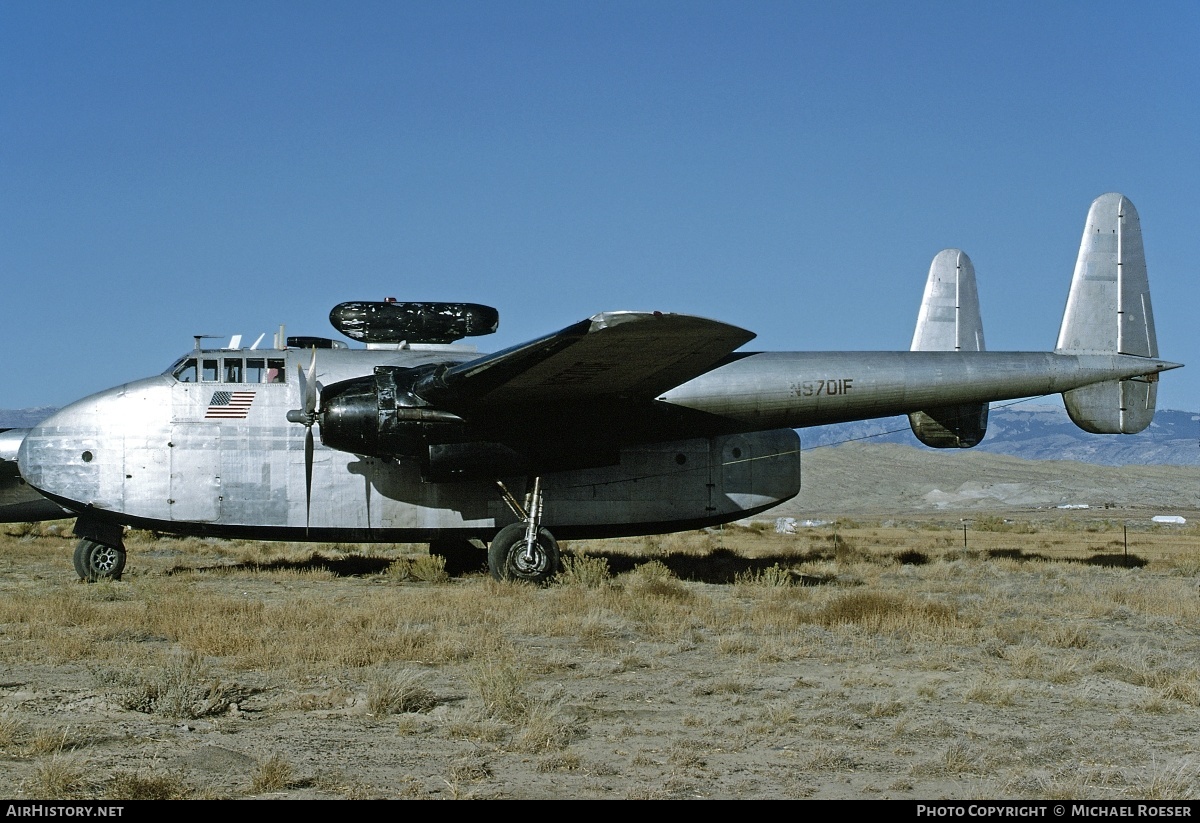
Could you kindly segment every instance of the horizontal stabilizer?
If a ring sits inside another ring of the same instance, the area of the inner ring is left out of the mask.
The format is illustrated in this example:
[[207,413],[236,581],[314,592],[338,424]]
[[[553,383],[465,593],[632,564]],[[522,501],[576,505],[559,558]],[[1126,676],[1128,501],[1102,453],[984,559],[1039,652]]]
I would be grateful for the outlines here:
[[[1157,359],[1158,352],[1139,215],[1131,202],[1119,193],[1106,193],[1095,200],[1089,210],[1056,349],[1059,354],[1125,354]],[[1092,433],[1136,433],[1149,425],[1155,412],[1157,376],[1096,384],[1062,393],[1070,418],[1081,428]]]
[[[985,351],[984,337],[973,264],[965,252],[957,249],[946,249],[936,255],[931,265],[910,351]],[[941,407],[908,414],[910,426],[915,436],[925,445],[937,448],[969,448],[978,444],[985,436],[988,416],[988,403]]]

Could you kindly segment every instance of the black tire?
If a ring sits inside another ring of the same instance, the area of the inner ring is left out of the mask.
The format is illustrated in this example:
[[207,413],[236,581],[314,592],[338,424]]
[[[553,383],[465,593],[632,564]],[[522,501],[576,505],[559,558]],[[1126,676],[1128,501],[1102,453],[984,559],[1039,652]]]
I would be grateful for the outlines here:
[[560,555],[557,542],[545,527],[538,530],[536,545],[534,549],[532,562],[526,561],[524,540],[527,529],[526,523],[513,523],[502,528],[491,542],[488,552],[488,563],[492,576],[498,580],[523,581],[541,585],[551,580],[560,569]]
[[481,542],[477,545],[467,538],[439,538],[430,542],[429,547],[430,554],[445,558],[445,572],[454,577],[486,570],[488,562],[488,556]]
[[86,540],[80,540],[74,551],[73,558],[74,569],[81,580],[87,580],[84,562],[84,555],[87,550],[87,544],[90,542]]
[[75,550],[74,557],[75,570],[82,581],[95,582],[99,580],[120,580],[126,563],[126,553],[123,546],[112,547],[86,538],[80,541]]

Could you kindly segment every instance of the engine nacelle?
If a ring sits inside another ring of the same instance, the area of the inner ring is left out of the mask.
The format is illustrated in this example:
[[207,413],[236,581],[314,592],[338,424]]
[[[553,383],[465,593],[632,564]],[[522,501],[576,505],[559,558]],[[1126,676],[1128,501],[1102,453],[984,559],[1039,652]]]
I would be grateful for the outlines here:
[[435,425],[440,428],[464,422],[458,415],[429,407],[412,392],[412,384],[428,371],[429,367],[410,369],[394,367],[377,367],[372,375],[348,380],[325,387],[321,397],[320,434],[322,443],[335,449],[356,454],[388,458],[403,456],[422,456],[428,438],[425,426]]
[[[613,438],[600,436],[585,426],[567,433],[547,431],[536,419],[518,412],[516,418],[502,422],[503,410],[489,415],[489,420],[473,424],[454,413],[429,406],[415,391],[436,381],[438,365],[414,368],[377,367],[372,375],[348,380],[326,387],[321,394],[319,427],[322,444],[344,452],[388,459],[407,457],[419,459],[424,479],[435,482],[448,482],[614,465],[619,461],[619,449]],[[490,437],[489,424],[498,422],[505,431],[513,431],[521,421],[528,424],[529,438],[503,442]]]

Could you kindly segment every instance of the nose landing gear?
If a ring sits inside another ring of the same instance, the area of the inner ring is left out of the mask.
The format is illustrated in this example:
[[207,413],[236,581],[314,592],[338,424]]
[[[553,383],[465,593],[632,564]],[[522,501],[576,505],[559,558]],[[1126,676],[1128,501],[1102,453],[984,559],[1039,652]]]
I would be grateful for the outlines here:
[[76,521],[73,530],[76,535],[81,538],[74,552],[74,568],[80,579],[86,582],[96,582],[100,580],[120,580],[126,564],[126,552],[123,542],[124,527],[99,520],[84,513]]
[[89,538],[82,538],[76,548],[74,554],[74,568],[81,580],[88,582],[96,582],[100,580],[120,580],[126,561],[126,553],[123,545],[113,546],[104,544]]

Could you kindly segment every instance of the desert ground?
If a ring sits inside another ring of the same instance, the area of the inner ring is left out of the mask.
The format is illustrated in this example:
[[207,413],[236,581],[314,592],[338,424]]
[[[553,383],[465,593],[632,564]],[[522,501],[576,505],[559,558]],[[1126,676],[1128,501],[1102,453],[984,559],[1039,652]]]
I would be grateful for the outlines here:
[[[250,798],[398,799],[597,798],[1196,799],[1200,794],[1200,591],[1200,535],[1195,478],[1182,468],[1109,479],[1075,463],[1040,477],[1038,465],[951,475],[935,467],[932,480],[907,464],[909,452],[838,450],[813,452],[800,499],[757,520],[685,534],[566,544],[565,572],[547,588],[498,583],[480,571],[450,578],[421,545],[340,546],[223,541],[129,533],[129,563],[122,581],[81,584],[71,569],[70,521],[0,528],[0,796],[31,799]],[[795,534],[776,534],[777,516],[798,518]],[[1186,525],[1162,525],[1150,518],[1163,513],[1184,515]]]

